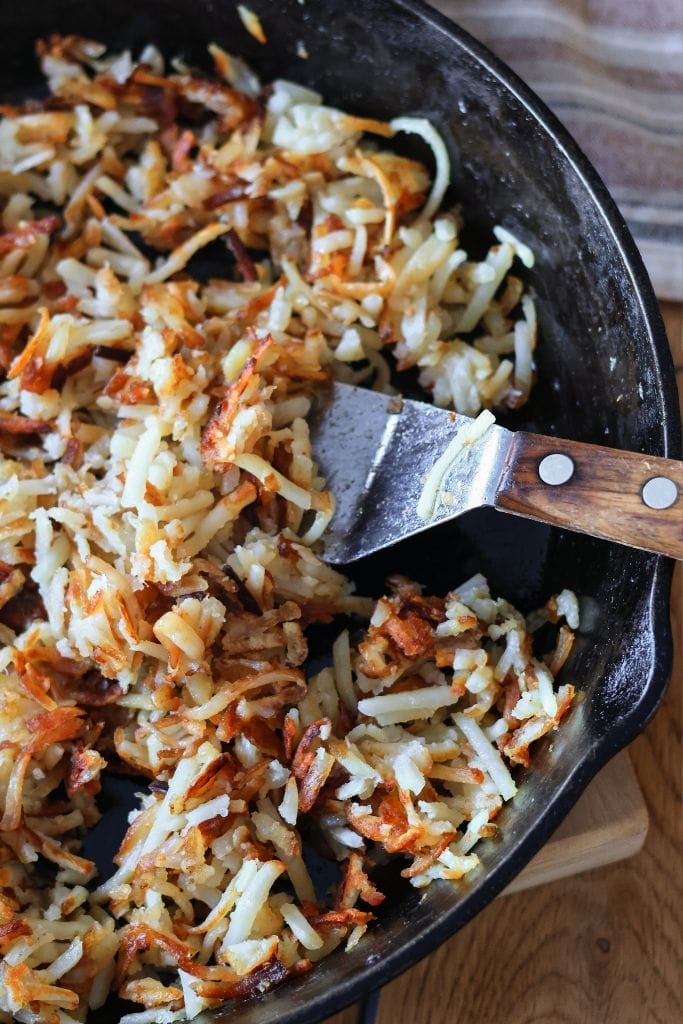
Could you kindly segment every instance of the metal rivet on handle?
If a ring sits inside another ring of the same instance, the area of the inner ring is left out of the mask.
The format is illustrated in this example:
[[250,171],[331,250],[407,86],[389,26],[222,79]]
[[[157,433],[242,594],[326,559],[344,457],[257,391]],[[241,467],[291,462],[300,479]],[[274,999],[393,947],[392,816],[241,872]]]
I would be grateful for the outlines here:
[[652,478],[645,483],[641,493],[643,502],[650,508],[659,510],[669,508],[674,504],[678,497],[678,488],[675,482],[668,478],[660,476]]
[[539,476],[544,483],[555,486],[563,484],[570,480],[573,475],[575,467],[573,460],[567,455],[560,453],[554,453],[546,456],[541,460],[538,469]]

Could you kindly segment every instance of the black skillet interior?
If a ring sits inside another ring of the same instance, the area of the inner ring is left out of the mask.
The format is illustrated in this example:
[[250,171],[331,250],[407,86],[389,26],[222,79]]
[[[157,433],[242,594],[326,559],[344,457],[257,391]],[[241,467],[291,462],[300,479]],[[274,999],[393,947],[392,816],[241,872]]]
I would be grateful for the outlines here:
[[[680,429],[671,363],[654,297],[628,232],[598,178],[555,119],[518,80],[467,35],[420,3],[369,0],[353,5],[340,0],[251,0],[248,6],[260,16],[270,44],[262,46],[245,33],[232,3],[215,0],[119,0],[112,4],[70,0],[33,0],[24,4],[2,4],[0,12],[0,94],[6,99],[37,91],[39,77],[33,55],[33,40],[54,31],[86,35],[118,48],[156,42],[167,56],[181,54],[194,64],[207,65],[205,45],[212,40],[247,59],[266,81],[279,75],[316,87],[331,104],[371,116],[426,115],[441,129],[452,154],[454,194],[466,210],[470,251],[483,251],[493,225],[500,222],[530,244],[537,254],[536,268],[527,275],[537,301],[542,340],[538,354],[538,380],[531,402],[510,424],[674,458],[680,454]],[[225,1008],[206,1019],[254,1024],[305,1024],[322,1018],[409,966],[472,917],[521,869],[567,812],[598,767],[643,727],[663,693],[670,665],[668,605],[671,565],[655,557],[483,510],[411,541],[352,569],[361,589],[379,593],[386,572],[401,570],[441,593],[478,569],[487,574],[494,589],[527,607],[565,585],[582,594],[583,624],[567,673],[586,695],[560,733],[540,749],[517,800],[501,814],[502,839],[479,849],[484,868],[460,888],[434,884],[424,895],[389,880],[395,898],[387,900],[380,921],[352,953],[336,953],[312,973],[246,1005]],[[308,59],[296,56],[299,40],[306,46]]]

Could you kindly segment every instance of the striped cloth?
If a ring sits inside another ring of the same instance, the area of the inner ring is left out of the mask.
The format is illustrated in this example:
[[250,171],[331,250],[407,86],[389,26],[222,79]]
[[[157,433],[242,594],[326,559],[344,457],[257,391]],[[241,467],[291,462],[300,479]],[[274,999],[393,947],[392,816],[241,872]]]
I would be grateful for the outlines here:
[[435,0],[435,6],[488,46],[509,65],[547,102],[573,135],[599,171],[628,222],[641,251],[659,297],[683,301],[683,0]]

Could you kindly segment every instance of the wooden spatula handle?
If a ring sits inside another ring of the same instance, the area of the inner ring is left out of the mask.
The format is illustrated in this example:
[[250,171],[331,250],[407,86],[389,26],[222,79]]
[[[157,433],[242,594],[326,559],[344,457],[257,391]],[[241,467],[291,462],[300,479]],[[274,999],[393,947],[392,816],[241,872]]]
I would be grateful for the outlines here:
[[495,503],[496,507],[521,515],[542,520],[573,530],[636,547],[683,559],[683,462],[517,431],[514,437]]

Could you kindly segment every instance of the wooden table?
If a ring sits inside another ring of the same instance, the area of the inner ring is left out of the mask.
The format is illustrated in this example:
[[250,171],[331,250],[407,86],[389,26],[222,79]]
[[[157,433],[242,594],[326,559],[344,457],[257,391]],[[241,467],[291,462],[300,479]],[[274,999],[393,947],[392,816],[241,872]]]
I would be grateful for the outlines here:
[[[626,861],[497,900],[441,948],[383,989],[375,1024],[674,1024],[683,1019],[683,742],[683,565],[675,574],[672,604],[676,651],[672,681],[663,703],[650,725],[630,747],[632,761],[649,809],[650,827],[642,852]],[[664,303],[662,308],[673,353],[683,405],[683,306]],[[359,1008],[354,1007],[329,1019],[328,1024],[360,1024]]]

